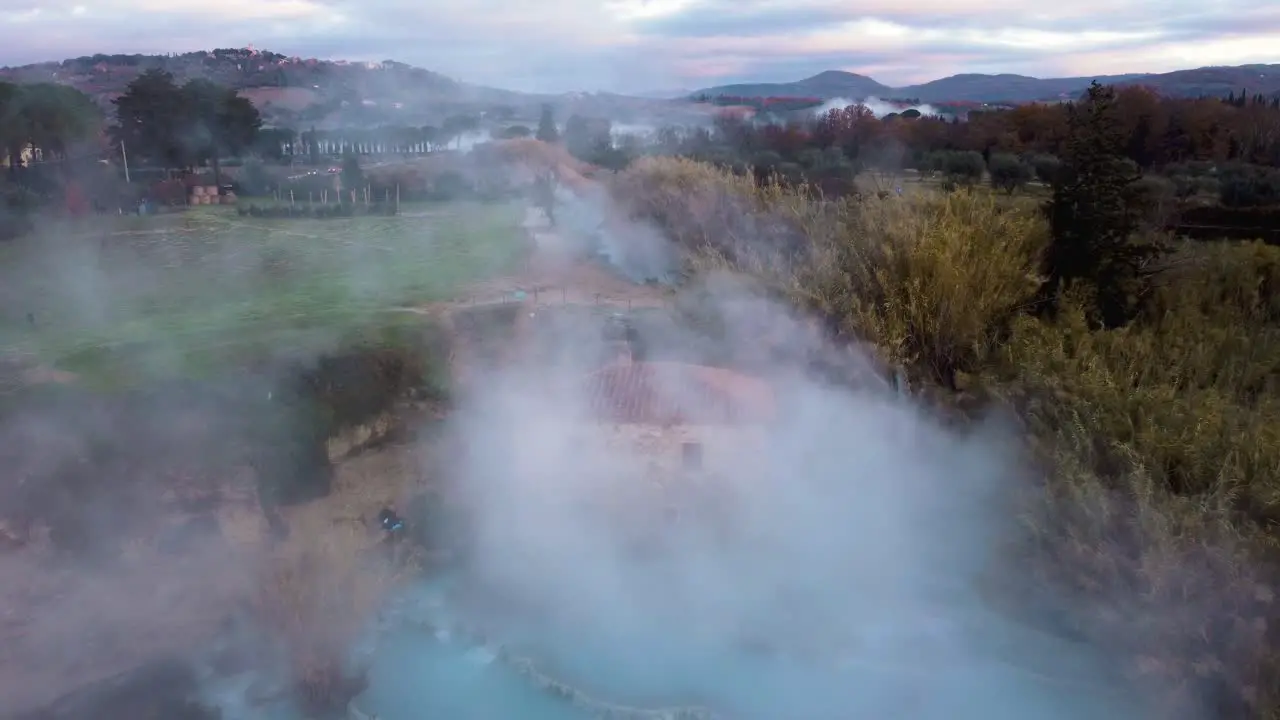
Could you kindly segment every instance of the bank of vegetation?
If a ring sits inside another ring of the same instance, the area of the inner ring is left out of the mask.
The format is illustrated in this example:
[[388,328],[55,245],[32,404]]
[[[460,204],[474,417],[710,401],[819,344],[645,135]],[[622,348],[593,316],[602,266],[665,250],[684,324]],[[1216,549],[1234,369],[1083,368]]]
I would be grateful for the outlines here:
[[[1043,201],[1012,203],[983,188],[826,196],[802,180],[750,170],[750,159],[642,158],[615,179],[615,193],[638,216],[655,222],[686,249],[692,267],[728,267],[822,318],[838,337],[868,341],[887,362],[908,368],[918,390],[946,404],[977,396],[1019,412],[1041,474],[1022,508],[1025,534],[1011,553],[1031,571],[1026,596],[1042,609],[1057,600],[1057,622],[1124,656],[1134,677],[1160,690],[1162,716],[1173,717],[1204,700],[1220,718],[1277,717],[1280,712],[1280,658],[1276,646],[1277,519],[1280,507],[1280,249],[1257,241],[1201,243],[1179,239],[1151,223],[1114,90],[1095,86],[1086,99],[1063,110],[1065,122]],[[837,142],[829,155],[851,161]]]

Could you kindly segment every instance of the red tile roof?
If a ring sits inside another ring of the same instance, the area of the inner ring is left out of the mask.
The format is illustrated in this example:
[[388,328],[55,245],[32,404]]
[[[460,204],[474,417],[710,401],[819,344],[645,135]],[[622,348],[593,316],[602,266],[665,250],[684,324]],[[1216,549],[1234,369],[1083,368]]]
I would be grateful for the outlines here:
[[682,424],[747,424],[768,422],[775,415],[773,389],[763,381],[720,368],[667,362],[639,363],[623,362],[608,366],[587,376],[585,389],[589,413],[600,420],[612,422],[661,425]]

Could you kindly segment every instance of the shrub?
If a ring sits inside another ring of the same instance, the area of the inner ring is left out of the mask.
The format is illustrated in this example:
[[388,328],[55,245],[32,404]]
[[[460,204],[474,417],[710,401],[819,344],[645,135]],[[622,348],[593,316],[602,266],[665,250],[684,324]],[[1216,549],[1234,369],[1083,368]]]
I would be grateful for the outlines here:
[[1052,184],[1061,167],[1061,161],[1058,157],[1048,154],[1033,154],[1027,160],[1033,170],[1036,179],[1045,184]]
[[1034,169],[1015,155],[1008,153],[993,153],[987,164],[991,184],[993,188],[999,189],[1011,194],[1026,185],[1034,176]]
[[1236,718],[1280,703],[1280,672],[1272,648],[1274,565],[1263,563],[1275,538],[1267,527],[1280,511],[1280,386],[1275,377],[1280,364],[1280,299],[1277,295],[1280,250],[1259,245],[1212,244],[1183,248],[1179,268],[1148,304],[1146,320],[1122,331],[1091,331],[1078,308],[1052,326],[1026,317],[1018,321],[999,367],[1007,374],[995,381],[1034,399],[1027,415],[1046,459],[1044,493],[1028,516],[1032,537],[1026,547],[1053,593],[1078,607],[1094,607],[1098,611],[1078,621],[1082,630],[1101,643],[1119,637],[1171,686],[1180,682],[1219,698]]
[[1223,167],[1219,177],[1219,199],[1222,205],[1234,208],[1268,206],[1280,204],[1280,169],[1244,164],[1234,164]]
[[1039,286],[1038,272],[1047,238],[1042,225],[1027,215],[999,212],[992,200],[967,191],[940,198],[875,200],[846,204],[837,214],[838,231],[820,232],[812,262],[796,275],[791,286],[792,297],[805,298],[808,305],[879,347],[892,361],[923,366],[936,379],[954,388],[957,372],[974,372],[998,346],[1013,315],[1030,305]]
[[365,688],[362,673],[349,667],[346,659],[353,644],[357,641],[395,581],[394,569],[385,564],[370,561],[371,536],[362,529],[348,525],[336,526],[327,518],[306,514],[294,523],[289,539],[276,548],[261,571],[254,606],[262,625],[287,654],[293,688],[307,716],[324,716],[343,709],[348,701]]
[[244,164],[239,175],[239,194],[249,196],[268,196],[278,187],[267,172],[265,167],[260,161],[250,160]]

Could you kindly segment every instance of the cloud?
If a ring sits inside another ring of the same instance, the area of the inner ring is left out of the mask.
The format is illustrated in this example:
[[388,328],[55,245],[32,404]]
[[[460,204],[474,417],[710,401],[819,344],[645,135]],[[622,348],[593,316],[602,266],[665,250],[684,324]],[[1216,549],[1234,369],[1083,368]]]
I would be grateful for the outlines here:
[[245,0],[180,4],[159,0],[106,0],[92,4],[67,0],[0,0],[0,64],[18,64],[102,52],[175,52],[249,44],[291,54],[359,60],[396,59],[469,81],[521,90],[632,89],[745,81],[790,81],[831,68],[859,72],[891,85],[907,85],[961,72],[1011,72],[1045,77],[1167,71],[1200,65],[1280,62],[1280,6],[1248,0],[1226,0],[1210,4],[1185,0],[1080,0],[1072,3],[1040,4],[1011,0],[707,0],[561,0],[553,4],[519,0],[474,0],[465,4],[408,0]]

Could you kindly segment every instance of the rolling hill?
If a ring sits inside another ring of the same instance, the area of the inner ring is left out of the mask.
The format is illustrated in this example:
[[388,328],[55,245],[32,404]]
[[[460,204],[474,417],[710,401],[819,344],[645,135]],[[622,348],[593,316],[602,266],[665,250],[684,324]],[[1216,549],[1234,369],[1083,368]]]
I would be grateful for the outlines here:
[[718,86],[695,91],[692,96],[743,96],[747,97],[788,96],[859,99],[870,97],[889,98],[915,98],[922,102],[968,101],[993,103],[1059,99],[1078,95],[1095,79],[1105,84],[1142,84],[1169,96],[1222,96],[1248,88],[1249,93],[1280,94],[1280,65],[1245,65],[1233,67],[1208,67],[1157,74],[1128,74],[1105,76],[1044,79],[1012,74],[960,74],[913,86],[889,87],[865,76],[841,71],[827,71],[799,81],[784,83],[753,83]]
[[[558,114],[574,112],[631,119],[679,115],[677,93],[649,93],[627,96],[604,93],[573,93],[553,96],[529,94],[469,84],[428,70],[392,61],[369,63],[294,57],[248,47],[165,55],[95,55],[25,66],[0,68],[0,80],[23,82],[47,81],[68,84],[88,94],[110,113],[111,103],[139,73],[153,67],[171,72],[180,82],[200,76],[234,88],[253,101],[269,124],[293,127],[346,127],[391,124],[419,125],[437,123],[449,115],[505,107],[509,116],[535,120],[541,103],[552,102]],[[888,99],[914,98],[926,103],[1009,103],[1072,97],[1083,91],[1094,77],[1043,79],[1011,74],[961,74],[907,87],[891,87],[863,75],[833,69],[796,82],[733,84],[680,94],[686,97],[729,95],[751,97],[779,96],[862,99],[873,96]],[[1247,65],[1236,67],[1210,67],[1159,74],[1129,74],[1097,77],[1103,83],[1148,85],[1165,94],[1177,96],[1225,96],[1228,92],[1280,93],[1280,65]]]
[[450,115],[494,111],[497,116],[536,124],[542,103],[552,103],[559,118],[575,113],[607,116],[621,122],[655,122],[662,117],[679,121],[681,109],[689,104],[667,99],[687,94],[687,90],[664,98],[595,93],[533,94],[469,84],[437,73],[390,60],[370,63],[293,57],[263,50],[242,47],[168,55],[95,55],[16,67],[0,67],[0,80],[15,82],[55,82],[70,85],[91,96],[109,115],[114,111],[110,101],[121,94],[132,80],[151,67],[171,72],[180,83],[192,78],[205,78],[233,88],[253,102],[269,125],[296,128],[312,126],[322,129],[400,125],[438,124]]
[[271,52],[247,48],[214,50],[173,55],[96,55],[18,67],[0,68],[0,80],[19,82],[58,82],[78,88],[109,110],[111,100],[123,92],[130,81],[151,67],[171,72],[179,82],[194,78],[206,78],[236,89],[252,100],[269,122],[292,125],[340,123],[346,125],[386,123],[402,119],[420,124],[443,114],[473,109],[477,106],[508,104],[522,105],[532,101],[534,96],[464,83],[433,72],[396,62],[362,63],[291,57]]

